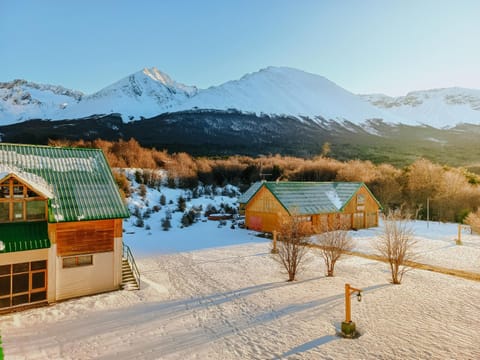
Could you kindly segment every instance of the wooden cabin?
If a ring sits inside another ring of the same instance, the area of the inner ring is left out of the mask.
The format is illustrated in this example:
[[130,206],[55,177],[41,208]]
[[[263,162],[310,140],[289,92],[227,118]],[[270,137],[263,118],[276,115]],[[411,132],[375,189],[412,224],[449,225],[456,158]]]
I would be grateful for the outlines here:
[[0,312],[11,311],[22,307],[54,302],[65,299],[119,289],[122,279],[122,221],[129,213],[121,198],[110,168],[102,151],[97,149],[64,148],[0,143]]
[[364,183],[358,182],[264,182],[254,183],[239,199],[239,203],[243,205],[245,213],[245,224],[247,228],[258,231],[271,232],[278,229],[282,217],[295,215],[302,217],[302,221],[310,224],[316,233],[320,233],[339,226],[349,229],[360,229],[378,226],[378,215],[381,205],[369,190]]

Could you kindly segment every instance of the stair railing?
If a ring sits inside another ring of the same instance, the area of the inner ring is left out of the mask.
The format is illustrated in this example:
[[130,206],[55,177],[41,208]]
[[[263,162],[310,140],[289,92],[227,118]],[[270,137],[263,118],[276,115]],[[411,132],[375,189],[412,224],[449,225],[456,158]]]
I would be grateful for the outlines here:
[[130,265],[133,274],[138,285],[139,290],[140,288],[140,273],[137,266],[134,258],[129,246],[123,243],[123,258],[127,259],[127,261]]

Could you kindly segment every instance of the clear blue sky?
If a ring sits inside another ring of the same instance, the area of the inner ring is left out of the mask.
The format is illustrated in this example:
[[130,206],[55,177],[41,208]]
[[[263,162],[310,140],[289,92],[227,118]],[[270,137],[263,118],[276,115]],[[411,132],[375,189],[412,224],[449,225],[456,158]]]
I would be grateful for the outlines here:
[[58,0],[0,0],[0,82],[21,78],[36,82],[56,84],[91,93],[145,67],[155,66],[179,82],[204,88],[232,80],[270,65],[293,67],[324,76],[355,93],[385,93],[389,95],[402,95],[411,90],[456,86],[480,89],[480,0],[404,0],[400,1],[378,0],[289,0],[80,0],[76,1]]

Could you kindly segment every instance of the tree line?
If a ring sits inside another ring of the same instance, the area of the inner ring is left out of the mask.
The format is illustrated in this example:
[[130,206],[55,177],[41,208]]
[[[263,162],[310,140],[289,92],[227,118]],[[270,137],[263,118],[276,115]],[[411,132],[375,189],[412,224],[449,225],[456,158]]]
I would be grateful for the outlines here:
[[[375,164],[370,161],[355,160],[347,161],[339,161],[324,155],[306,159],[296,157],[275,155],[261,156],[255,158],[247,156],[236,156],[213,158],[199,157],[195,158],[184,152],[170,154],[165,150],[148,149],[141,147],[135,139],[117,141],[113,142],[99,139],[92,141],[70,141],[60,140],[50,141],[50,145],[60,146],[101,148],[112,168],[139,168],[152,170],[142,172],[150,176],[144,183],[160,181],[161,175],[155,170],[164,170],[168,186],[193,189],[199,184],[222,186],[228,184],[237,185],[243,192],[254,182],[260,180],[319,181],[359,181],[365,183],[385,209],[400,209],[412,213],[416,219],[424,219],[462,222],[469,213],[477,211],[480,203],[480,177],[464,168],[443,166],[422,158],[403,168],[398,168],[388,164]],[[121,188],[127,188],[126,180],[116,177]]]

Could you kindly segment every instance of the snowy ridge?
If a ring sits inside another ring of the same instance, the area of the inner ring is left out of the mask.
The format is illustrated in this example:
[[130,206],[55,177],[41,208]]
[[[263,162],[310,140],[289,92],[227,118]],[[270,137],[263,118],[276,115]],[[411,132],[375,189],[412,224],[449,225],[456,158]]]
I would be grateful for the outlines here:
[[480,90],[474,89],[456,88],[435,89],[422,91],[409,92],[406,96],[396,97],[390,97],[382,94],[366,95],[361,96],[375,106],[386,110],[404,119],[403,124],[423,124],[439,128],[452,127],[459,123],[469,123],[478,124],[480,121]]
[[361,126],[372,120],[381,119],[388,123],[415,125],[421,124],[439,128],[455,126],[460,123],[480,124],[480,90],[455,88],[410,92],[406,96],[394,98],[379,94],[369,95],[356,95],[342,88],[324,77],[288,67],[268,67],[257,72],[248,74],[237,80],[229,81],[221,85],[203,89],[178,83],[156,68],[145,68],[114,83],[93,94],[87,95],[58,86],[40,85],[21,80],[0,84],[0,124],[4,125],[35,118],[56,120],[82,118],[91,116],[118,113],[126,121],[152,117],[165,113],[194,110],[234,110],[251,114],[295,117],[301,121],[307,118],[322,124],[325,120],[334,121],[342,125],[348,122]]
[[61,86],[38,84],[21,80],[15,80],[11,82],[0,83],[0,123],[7,124],[34,118],[49,118],[51,114],[64,108],[70,104],[78,103],[84,95],[82,92],[67,89]]
[[198,92],[197,88],[178,83],[174,81],[167,75],[154,68],[148,69],[146,68],[121,80],[91,95],[87,96],[80,102],[68,108],[58,111],[51,116],[55,119],[70,118],[78,118],[96,114],[101,114],[120,113],[125,121],[136,119],[143,117],[152,117],[161,113],[174,111],[176,107]]
[[340,121],[347,120],[357,123],[373,118],[387,118],[391,121],[399,120],[385,112],[372,106],[357,96],[347,91],[324,77],[285,67],[269,67],[251,74],[247,74],[239,80],[231,81],[219,86],[209,88],[200,92],[181,107],[181,109],[188,109],[192,108],[225,110],[234,109],[246,112],[293,116],[304,116],[314,119],[318,117]]

